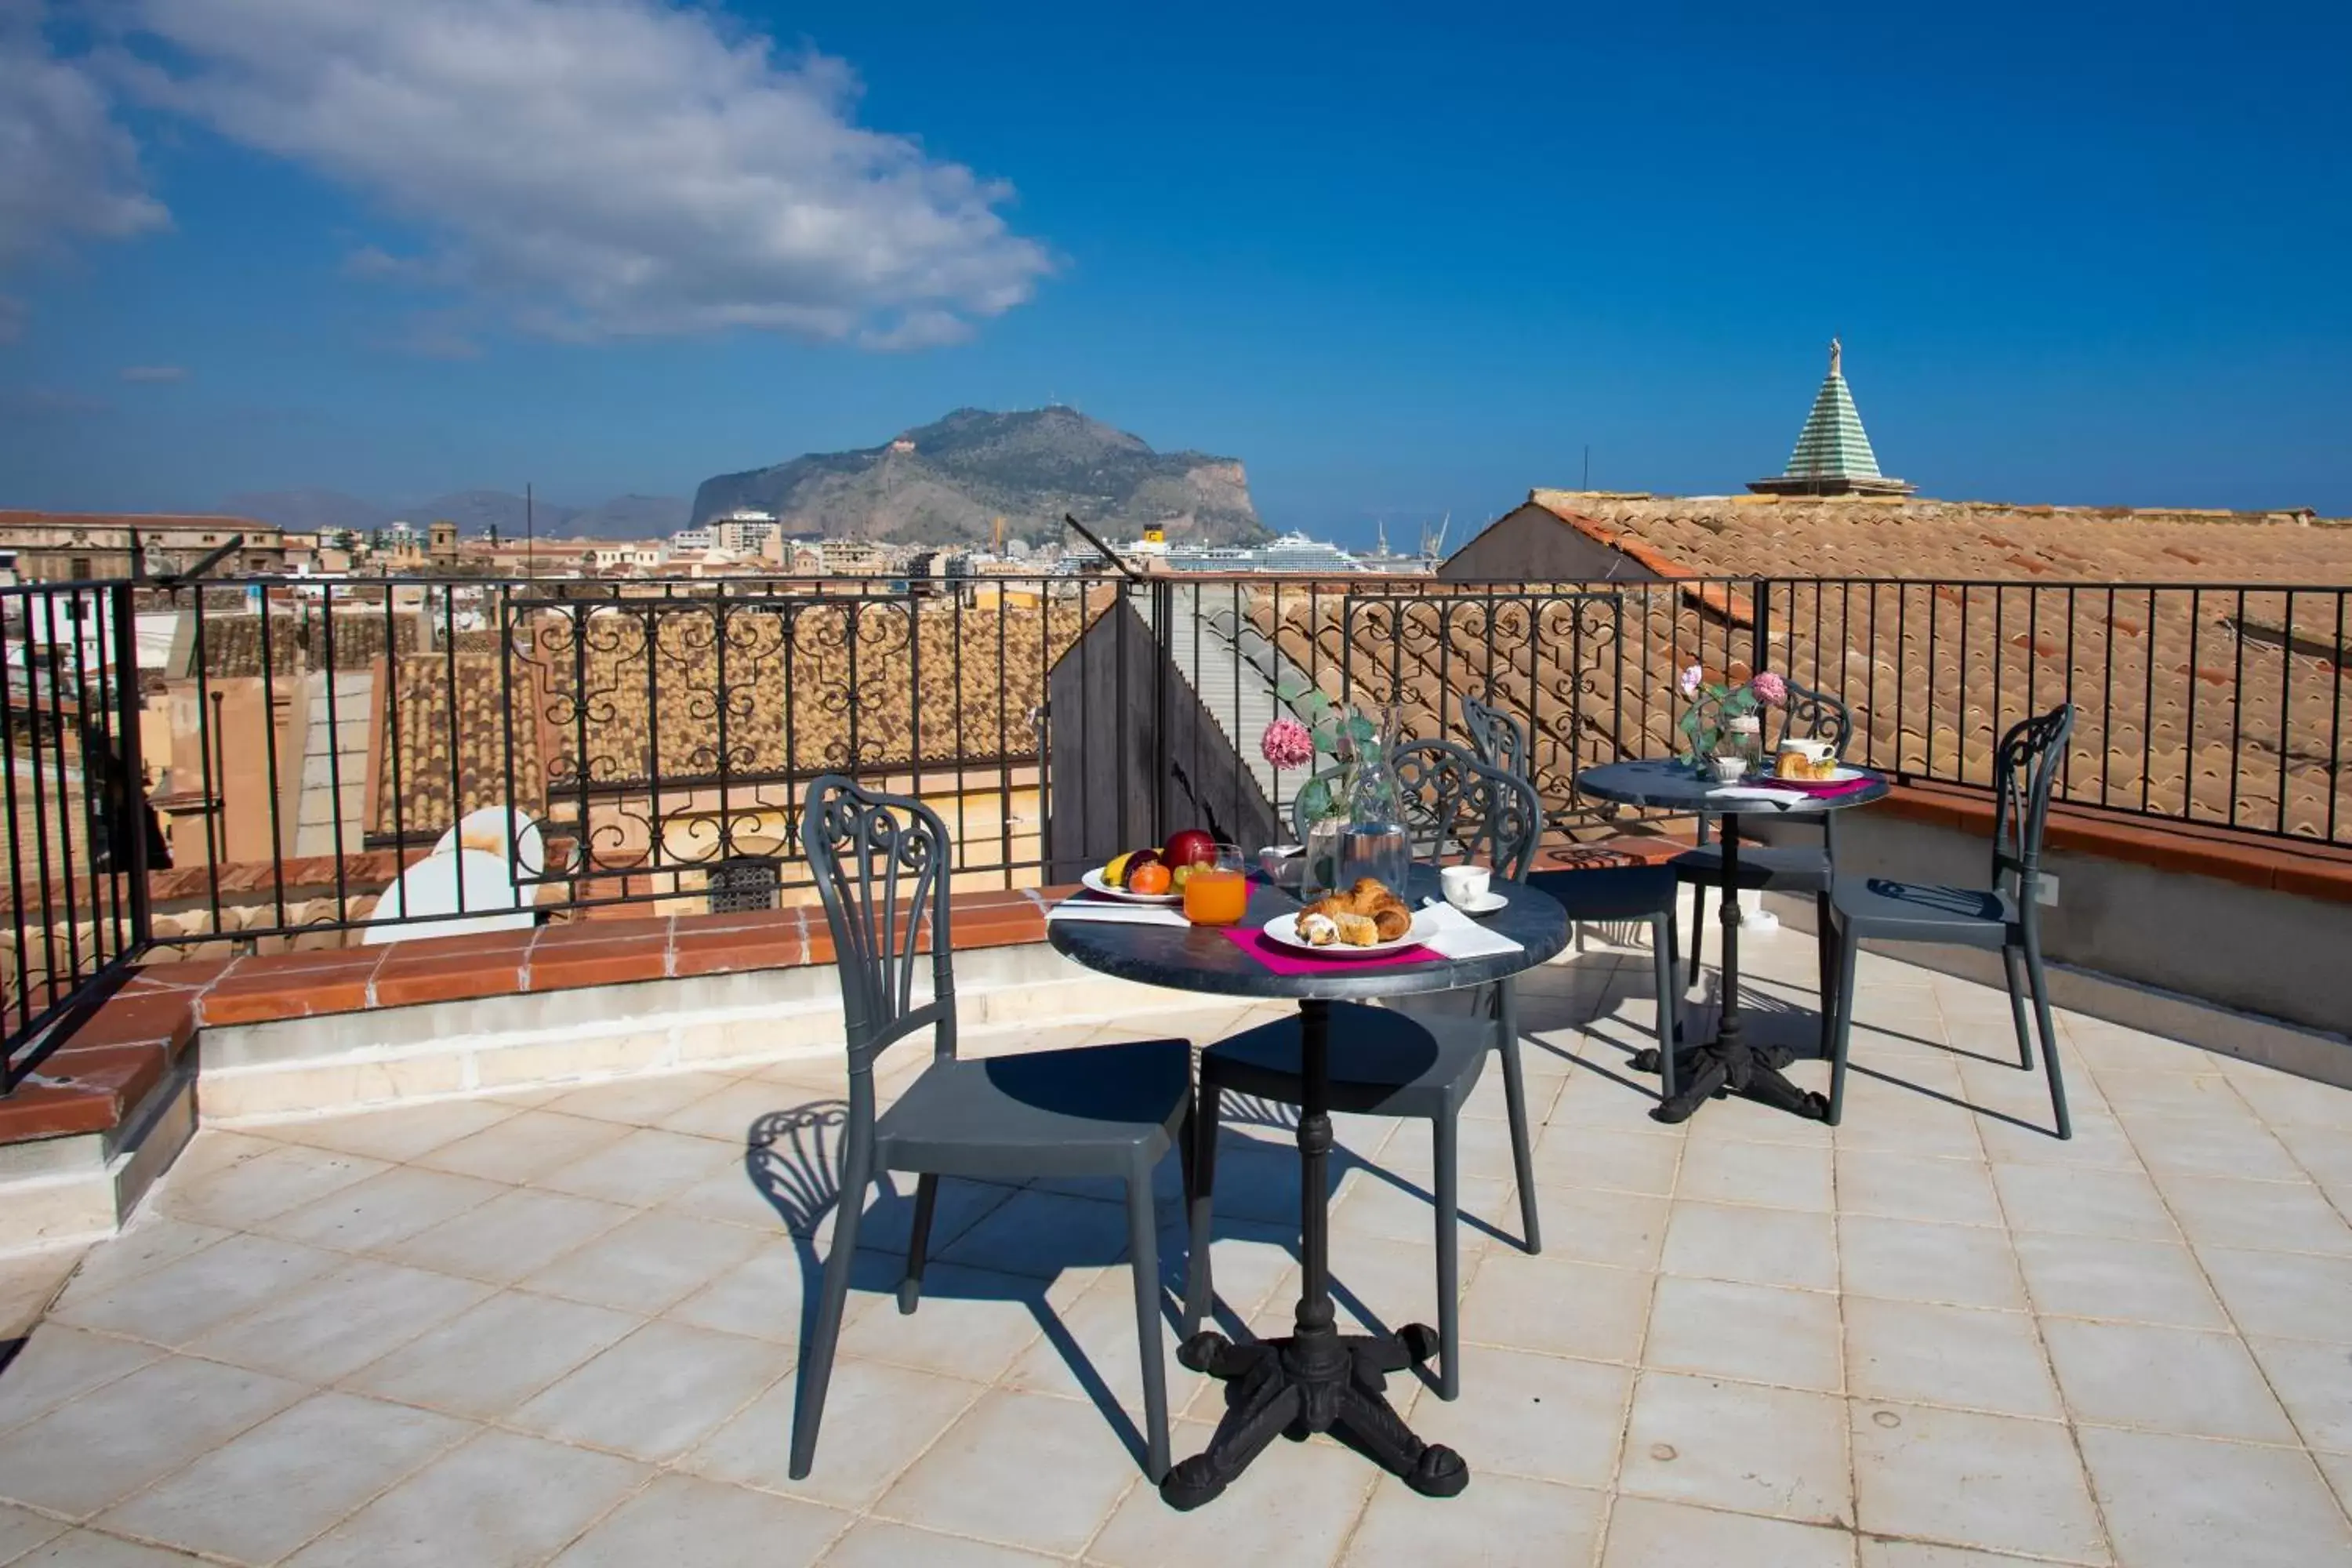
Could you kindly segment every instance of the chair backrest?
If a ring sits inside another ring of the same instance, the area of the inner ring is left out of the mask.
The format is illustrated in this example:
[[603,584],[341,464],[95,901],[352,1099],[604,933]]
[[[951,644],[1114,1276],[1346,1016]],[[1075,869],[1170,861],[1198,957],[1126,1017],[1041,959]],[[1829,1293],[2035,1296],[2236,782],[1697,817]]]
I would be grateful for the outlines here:
[[1473,750],[1482,763],[1524,777],[1528,776],[1528,742],[1527,731],[1514,715],[1506,710],[1465,695],[1461,703],[1465,724],[1470,733]]
[[1853,728],[1850,712],[1845,703],[1835,695],[1806,687],[1791,679],[1785,681],[1787,691],[1780,736],[1829,742],[1842,753],[1850,739]]
[[[951,841],[939,815],[916,799],[868,790],[840,775],[826,774],[811,784],[802,816],[801,836],[822,900],[836,954],[850,1062],[853,1113],[871,1117],[871,1064],[890,1045],[926,1027],[934,1027],[937,1056],[955,1055],[956,1026],[947,892]],[[921,1006],[915,1005],[914,984],[924,938],[929,938],[933,995]]]
[[[1428,860],[1480,859],[1507,881],[1523,880],[1533,860],[1544,826],[1540,799],[1526,777],[1486,763],[1454,742],[1433,740],[1402,742],[1390,752],[1415,858]],[[1303,843],[1309,827],[1302,801],[1293,804],[1293,830]],[[1314,776],[1335,786],[1340,770],[1333,768]]]
[[1513,882],[1525,880],[1545,824],[1539,798],[1526,776],[1484,762],[1449,741],[1422,741],[1400,744],[1391,754],[1416,858],[1433,861],[1475,860],[1489,865],[1496,876]]
[[2009,876],[2016,876],[2023,912],[2031,912],[2032,883],[2037,880],[2050,802],[2076,714],[2072,703],[2062,703],[2056,710],[2016,722],[2003,736],[1994,760],[1998,796],[1992,861],[1995,886],[2010,889]]

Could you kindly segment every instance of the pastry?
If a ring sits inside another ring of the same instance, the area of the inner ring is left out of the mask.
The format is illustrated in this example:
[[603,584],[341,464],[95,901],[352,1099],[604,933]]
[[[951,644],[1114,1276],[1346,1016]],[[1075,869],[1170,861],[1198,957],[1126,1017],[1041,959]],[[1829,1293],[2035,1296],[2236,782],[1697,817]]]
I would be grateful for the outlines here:
[[1412,919],[1410,908],[1377,879],[1360,878],[1348,889],[1328,895],[1303,908],[1297,926],[1302,937],[1315,945],[1326,945],[1310,935],[1310,921],[1332,923],[1339,942],[1358,947],[1400,939],[1410,931]]
[[1296,931],[1300,939],[1312,946],[1329,946],[1339,940],[1339,931],[1336,921],[1328,914],[1311,911],[1301,913],[1296,923]]

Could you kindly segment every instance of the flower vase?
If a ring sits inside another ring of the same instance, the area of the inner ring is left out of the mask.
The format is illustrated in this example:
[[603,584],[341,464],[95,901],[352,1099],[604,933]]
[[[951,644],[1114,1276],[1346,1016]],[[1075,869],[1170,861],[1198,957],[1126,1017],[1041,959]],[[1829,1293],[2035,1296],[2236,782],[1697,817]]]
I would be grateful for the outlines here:
[[1341,837],[1339,888],[1349,887],[1360,878],[1374,878],[1399,896],[1404,896],[1412,857],[1412,842],[1391,752],[1399,738],[1400,710],[1393,705],[1383,708],[1375,733],[1361,744],[1351,787],[1347,797],[1347,816]]
[[1339,879],[1343,860],[1343,843],[1349,817],[1342,811],[1333,811],[1307,824],[1304,850],[1305,867],[1301,889],[1302,901],[1312,902],[1345,886]]

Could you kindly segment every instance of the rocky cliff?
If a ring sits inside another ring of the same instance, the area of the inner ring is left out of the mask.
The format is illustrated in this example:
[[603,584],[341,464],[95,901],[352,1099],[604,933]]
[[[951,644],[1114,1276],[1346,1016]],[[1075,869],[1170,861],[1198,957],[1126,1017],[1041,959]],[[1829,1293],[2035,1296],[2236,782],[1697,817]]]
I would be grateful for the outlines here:
[[1171,541],[1213,543],[1245,542],[1264,538],[1241,461],[1190,451],[1159,454],[1141,439],[1064,407],[1010,413],[964,408],[875,447],[801,457],[776,466],[712,478],[699,486],[691,512],[698,523],[744,507],[774,513],[788,531],[896,542],[985,542],[994,519],[1003,518],[1007,537],[1056,538],[1066,511],[1099,531],[1124,540],[1150,525],[1165,529]]

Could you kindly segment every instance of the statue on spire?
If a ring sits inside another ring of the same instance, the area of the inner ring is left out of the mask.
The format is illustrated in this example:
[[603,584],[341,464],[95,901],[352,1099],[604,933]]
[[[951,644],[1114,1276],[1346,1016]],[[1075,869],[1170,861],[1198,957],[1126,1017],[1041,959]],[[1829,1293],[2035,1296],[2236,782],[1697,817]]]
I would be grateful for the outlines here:
[[1833,377],[1842,376],[1842,345],[1838,338],[1833,337],[1830,345],[1829,374]]

